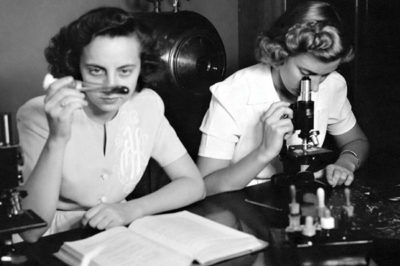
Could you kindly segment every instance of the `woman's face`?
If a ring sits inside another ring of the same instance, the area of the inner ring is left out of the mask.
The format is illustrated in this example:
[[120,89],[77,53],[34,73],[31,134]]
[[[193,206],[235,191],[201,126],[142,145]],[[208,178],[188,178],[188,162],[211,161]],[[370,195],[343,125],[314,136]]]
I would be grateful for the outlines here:
[[136,36],[132,35],[130,36],[121,36],[117,37],[101,36],[96,37],[93,41],[86,46],[83,50],[80,62],[80,69],[83,81],[89,83],[109,86],[114,85],[125,86],[129,88],[129,94],[109,94],[99,91],[86,91],[87,99],[91,113],[99,115],[109,114],[114,115],[125,102],[131,97],[135,90],[140,72],[141,62],[140,58],[141,46]]
[[340,59],[330,62],[326,63],[321,61],[312,55],[305,53],[296,56],[290,57],[285,61],[283,65],[279,66],[279,73],[284,86],[289,93],[295,96],[299,96],[300,92],[300,82],[303,76],[309,76],[311,80],[311,87],[312,91],[317,92],[318,90],[319,84],[323,82],[329,74],[337,69],[340,63]]

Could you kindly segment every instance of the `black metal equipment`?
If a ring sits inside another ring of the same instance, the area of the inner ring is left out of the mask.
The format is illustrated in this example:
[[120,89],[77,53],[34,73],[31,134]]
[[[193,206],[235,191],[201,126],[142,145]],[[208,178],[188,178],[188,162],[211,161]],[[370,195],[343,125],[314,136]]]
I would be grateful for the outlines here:
[[21,204],[21,198],[27,196],[26,192],[18,189],[22,182],[22,174],[20,168],[23,164],[19,146],[12,143],[11,126],[11,115],[8,113],[1,113],[0,140],[0,250],[1,266],[3,263],[14,264],[19,264],[24,262],[24,256],[16,254],[13,248],[13,244],[11,239],[11,235],[25,230],[41,227],[47,224],[31,210],[23,210]]
[[298,145],[283,146],[280,156],[284,166],[284,173],[273,176],[272,179],[273,183],[287,185],[294,184],[298,187],[303,187],[314,188],[325,184],[314,179],[314,173],[326,166],[328,162],[332,161],[334,156],[332,151],[318,146],[319,144],[318,139],[319,131],[314,129],[314,102],[311,98],[311,82],[310,77],[306,76],[301,79],[301,86],[300,99],[290,106],[293,110],[293,117],[292,121],[294,126],[294,130],[300,130],[298,137],[302,140],[302,144]]
[[297,165],[297,171],[309,171],[311,172],[320,169],[315,169],[313,163],[317,160],[318,156],[329,153],[332,151],[319,147],[319,143],[318,139],[319,131],[314,129],[314,102],[311,98],[311,80],[307,75],[301,79],[301,85],[300,100],[294,103],[291,107],[293,110],[293,120],[294,130],[300,130],[298,136],[302,141],[302,145],[291,145],[288,147],[287,154],[290,159],[294,160],[295,165]]
[[191,156],[196,159],[201,135],[198,128],[208,107],[211,95],[208,87],[224,78],[226,67],[226,59],[225,50],[221,39],[215,27],[204,17],[197,13],[189,11],[177,11],[173,12],[135,13],[135,15],[152,29],[160,54],[158,60],[161,65],[161,73],[152,87],[163,99],[166,109],[166,116],[175,130]]

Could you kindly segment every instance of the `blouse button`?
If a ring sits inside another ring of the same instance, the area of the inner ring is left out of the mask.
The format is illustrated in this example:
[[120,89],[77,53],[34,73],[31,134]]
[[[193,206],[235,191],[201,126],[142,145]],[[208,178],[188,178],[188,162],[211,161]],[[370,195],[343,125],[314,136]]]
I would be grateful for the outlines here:
[[103,181],[107,180],[109,176],[107,175],[109,174],[103,173],[100,175],[100,177]]
[[107,201],[107,197],[105,196],[103,196],[98,200],[102,203],[106,203]]

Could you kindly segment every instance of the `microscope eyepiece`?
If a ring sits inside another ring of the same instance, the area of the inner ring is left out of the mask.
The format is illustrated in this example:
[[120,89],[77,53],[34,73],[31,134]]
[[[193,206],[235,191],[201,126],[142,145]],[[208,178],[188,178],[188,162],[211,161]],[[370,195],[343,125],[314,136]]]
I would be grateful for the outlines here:
[[300,85],[301,93],[300,91],[301,96],[301,100],[307,102],[311,101],[311,78],[310,80],[309,76],[304,76],[301,80]]

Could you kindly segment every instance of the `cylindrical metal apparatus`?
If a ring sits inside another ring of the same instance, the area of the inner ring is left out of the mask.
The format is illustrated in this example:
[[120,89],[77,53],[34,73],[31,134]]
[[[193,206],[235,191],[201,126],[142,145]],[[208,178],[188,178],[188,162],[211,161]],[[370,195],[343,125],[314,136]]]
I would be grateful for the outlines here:
[[179,12],[149,13],[136,13],[134,14],[152,29],[159,50],[162,73],[156,81],[153,88],[163,99],[166,109],[166,115],[191,156],[196,157],[200,139],[199,125],[208,107],[211,94],[208,87],[224,78],[226,67],[226,55],[222,41],[215,27],[204,17],[197,13],[189,11],[181,11]]
[[159,81],[155,89],[160,90],[166,90],[177,89],[197,95],[202,95],[207,94],[210,85],[222,79],[225,73],[226,65],[226,57],[224,47],[221,38],[213,25],[204,17],[197,13],[189,11],[179,11],[181,12],[149,13],[136,13],[135,15],[141,19],[152,29],[160,52],[160,58],[165,66],[163,79]]

